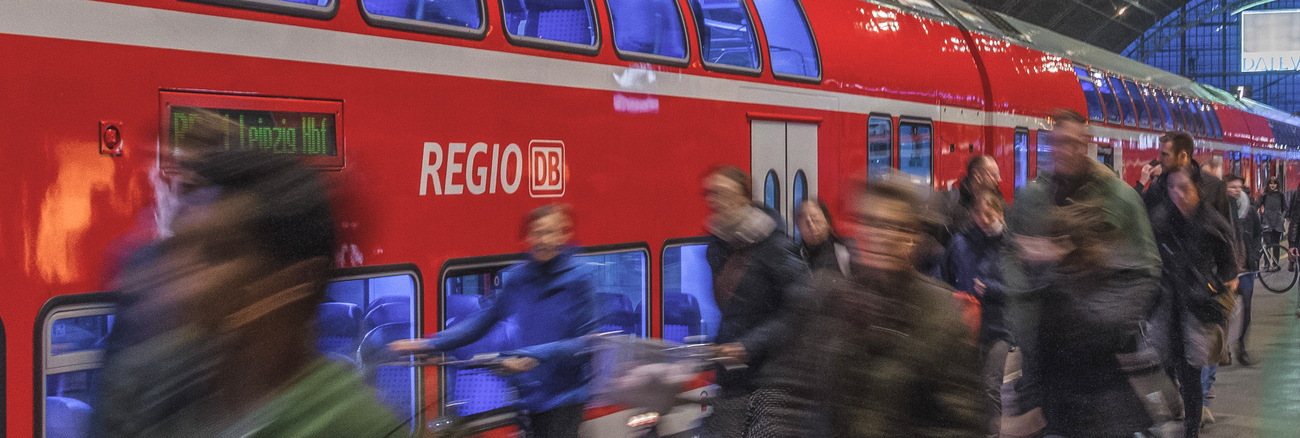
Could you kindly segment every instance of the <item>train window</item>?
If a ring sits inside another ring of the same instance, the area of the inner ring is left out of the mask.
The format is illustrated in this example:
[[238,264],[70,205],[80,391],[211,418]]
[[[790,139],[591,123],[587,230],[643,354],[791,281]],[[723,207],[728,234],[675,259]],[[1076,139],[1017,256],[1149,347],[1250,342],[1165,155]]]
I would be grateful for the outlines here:
[[1053,170],[1053,164],[1051,152],[1050,138],[1050,131],[1040,129],[1037,132],[1036,167],[1036,172],[1041,175],[1044,172],[1049,172]]
[[597,308],[597,316],[600,320],[600,332],[610,332],[615,331],[644,337],[648,336],[647,317],[647,303],[649,302],[648,251],[644,245],[637,245],[630,249],[628,244],[615,246],[585,247],[577,258],[591,269],[593,286],[596,292]]
[[1200,121],[1205,127],[1204,132],[1204,137],[1214,138],[1214,129],[1212,121],[1210,119],[1209,112],[1205,104],[1194,100],[1191,104],[1199,115]]
[[779,177],[774,170],[769,170],[765,178],[764,187],[764,205],[779,212],[781,210],[780,195],[781,187]]
[[1136,126],[1136,120],[1133,102],[1128,91],[1121,79],[1114,77],[1109,77],[1109,83],[1120,105],[1123,118],[1123,124],[1126,126]]
[[1152,91],[1157,95],[1159,105],[1162,111],[1164,122],[1163,130],[1168,131],[1177,130],[1177,122],[1172,111],[1168,98],[1164,91],[1157,89]]
[[1121,124],[1123,120],[1120,107],[1119,102],[1105,77],[1100,72],[1094,72],[1094,82],[1099,89],[1106,112],[1107,122],[1111,124]]
[[688,50],[684,22],[678,3],[672,0],[606,0],[611,20],[614,44],[617,53],[621,58],[679,65],[686,63]]
[[[792,192],[792,217],[798,218],[804,201],[808,199],[807,192],[807,177],[803,170],[798,170],[794,177]],[[796,242],[802,242],[801,233],[797,225],[792,228],[795,243]]]
[[536,47],[595,55],[599,49],[597,42],[598,28],[594,13],[594,8],[590,0],[501,0],[505,32],[509,40],[516,45]]
[[1201,116],[1197,103],[1189,99],[1180,99],[1186,116],[1191,120],[1187,123],[1193,127],[1194,127],[1195,134],[1203,137],[1206,133],[1204,122]]
[[705,342],[711,342],[716,336],[721,316],[713,295],[713,274],[706,258],[707,246],[702,238],[676,239],[665,242],[661,262],[662,307],[663,339],[676,342],[683,342],[687,336],[702,336]]
[[1217,110],[1213,104],[1207,104],[1206,111],[1210,118],[1214,126],[1215,133],[1214,137],[1217,139],[1223,139],[1223,132],[1220,120],[1217,116]]
[[899,171],[918,177],[927,184],[932,184],[932,125],[928,122],[922,122],[900,121],[898,130],[899,158]]
[[484,37],[486,33],[484,5],[481,0],[361,0],[362,16],[371,26],[394,28],[403,30],[474,38],[478,39]]
[[871,116],[868,121],[868,136],[867,140],[868,164],[868,175],[873,177],[877,176],[888,175],[892,166],[892,118],[888,116]]
[[1028,167],[1029,133],[1027,128],[1016,128],[1014,135],[1013,155],[1014,163],[1014,187],[1018,189],[1026,185],[1028,178]]
[[40,347],[41,366],[37,370],[42,373],[39,390],[44,399],[40,428],[44,436],[88,436],[91,418],[98,401],[100,369],[103,365],[105,344],[114,324],[115,306],[104,303],[74,304],[53,307],[43,320]]
[[759,74],[761,65],[754,30],[747,6],[740,0],[691,0],[692,13],[694,17],[700,43],[700,50],[706,67],[718,70],[728,70],[742,73]]
[[1098,91],[1097,85],[1087,69],[1076,66],[1075,70],[1087,103],[1090,121],[1105,122],[1105,114],[1102,101]]
[[181,0],[197,3],[202,3],[288,15],[325,20],[331,19],[337,14],[339,1],[335,0]]
[[1163,118],[1161,116],[1161,110],[1154,91],[1145,85],[1139,85],[1143,96],[1144,96],[1150,117],[1150,126],[1153,130],[1160,131],[1164,130]]
[[[502,290],[509,272],[506,268],[527,259],[527,254],[509,254],[480,258],[449,261],[444,269],[440,286],[441,309],[440,314],[442,320],[439,328],[444,330],[464,321],[471,315],[490,304]],[[458,370],[445,370],[445,385],[441,386],[443,400],[455,400],[462,404],[458,409],[459,415],[471,415],[510,405],[511,389],[504,378],[485,370]],[[476,354],[500,352],[514,348],[520,337],[517,320],[506,319],[490,329],[480,340],[447,353],[458,359],[468,359]]]
[[767,41],[773,74],[777,77],[792,76],[804,79],[816,79],[820,77],[819,59],[813,34],[800,3],[796,0],[754,0],[756,11],[764,29]]
[[1125,80],[1123,83],[1130,97],[1131,97],[1137,120],[1137,126],[1143,129],[1150,129],[1151,125],[1149,120],[1148,109],[1144,95],[1137,85],[1137,84],[1130,80]]
[[[420,304],[419,296],[420,282],[418,270],[411,265],[343,269],[326,287],[326,300],[318,307],[317,330],[317,350],[327,358],[350,364],[359,369],[374,369],[375,362],[384,360],[382,353],[387,343],[397,340],[421,337]],[[421,386],[418,369],[406,366],[380,366],[374,374],[366,376],[367,383],[375,388],[376,398],[400,419],[413,419],[412,424],[421,424],[415,420],[422,410],[419,398]]]

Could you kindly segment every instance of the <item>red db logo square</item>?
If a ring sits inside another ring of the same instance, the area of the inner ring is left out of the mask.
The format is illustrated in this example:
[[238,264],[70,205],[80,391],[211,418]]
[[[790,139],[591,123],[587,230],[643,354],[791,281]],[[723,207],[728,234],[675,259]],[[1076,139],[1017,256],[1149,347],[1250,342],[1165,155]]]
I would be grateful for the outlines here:
[[530,196],[535,197],[561,197],[565,192],[565,180],[567,179],[564,156],[564,145],[563,141],[545,140],[532,140],[529,145],[530,179]]

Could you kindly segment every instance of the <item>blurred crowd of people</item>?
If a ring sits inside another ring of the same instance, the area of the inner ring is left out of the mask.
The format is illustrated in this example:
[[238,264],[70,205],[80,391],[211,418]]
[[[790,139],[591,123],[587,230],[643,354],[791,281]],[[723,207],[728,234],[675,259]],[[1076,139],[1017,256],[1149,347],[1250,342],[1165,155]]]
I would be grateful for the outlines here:
[[[1045,169],[1007,204],[996,159],[976,155],[955,190],[938,194],[895,173],[856,181],[837,222],[824,201],[810,198],[796,209],[797,242],[778,212],[754,202],[749,174],[734,166],[716,165],[702,177],[713,297],[721,314],[714,354],[745,366],[716,369],[719,391],[703,427],[710,436],[733,438],[820,437],[999,437],[1004,405],[1019,414],[1038,410],[1046,423],[1040,435],[1070,437],[1197,437],[1215,369],[1234,350],[1239,363],[1251,363],[1246,347],[1250,300],[1262,244],[1281,240],[1287,209],[1276,182],[1254,203],[1237,175],[1221,175],[1221,161],[1203,166],[1192,159],[1193,137],[1180,132],[1161,137],[1160,159],[1145,168],[1135,190],[1088,154],[1091,138],[1086,120],[1074,111],[1056,110],[1050,135],[1052,171]],[[109,342],[95,436],[398,436],[411,430],[374,401],[355,372],[323,359],[311,347],[313,310],[322,299],[335,240],[330,209],[318,176],[290,158],[224,151],[188,154],[182,161],[184,206],[175,220],[175,235],[137,251],[122,274],[119,322]],[[392,343],[394,352],[428,355],[470,344],[503,318],[515,317],[540,343],[511,352],[501,368],[519,382],[517,407],[527,412],[533,437],[577,437],[592,370],[583,341],[598,330],[592,284],[573,257],[573,214],[563,205],[547,205],[525,217],[523,236],[532,256],[512,269],[499,297],[467,320],[425,339]],[[1003,403],[1004,375],[1012,351],[1023,358],[1013,402]],[[1238,294],[1245,309],[1239,338],[1228,341],[1226,326]],[[190,135],[222,131],[222,126],[200,127]],[[1287,236],[1296,248],[1294,224]]]

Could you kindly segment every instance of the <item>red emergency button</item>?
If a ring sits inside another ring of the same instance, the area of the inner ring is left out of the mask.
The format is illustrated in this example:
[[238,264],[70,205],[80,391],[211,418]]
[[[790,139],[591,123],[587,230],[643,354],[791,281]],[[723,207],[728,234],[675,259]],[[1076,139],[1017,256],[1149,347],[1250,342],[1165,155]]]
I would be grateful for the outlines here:
[[107,155],[118,156],[122,155],[121,122],[101,121],[100,126],[100,153]]

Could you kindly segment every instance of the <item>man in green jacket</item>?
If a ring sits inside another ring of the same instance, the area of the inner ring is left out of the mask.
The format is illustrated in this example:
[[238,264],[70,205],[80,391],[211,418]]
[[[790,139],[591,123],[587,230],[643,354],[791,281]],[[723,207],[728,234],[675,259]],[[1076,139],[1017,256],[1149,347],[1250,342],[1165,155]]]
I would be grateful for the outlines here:
[[1009,306],[1008,317],[1025,354],[1025,378],[1034,383],[1032,393],[1019,395],[1033,398],[1042,408],[1048,435],[1113,437],[1131,436],[1152,426],[1151,418],[1122,371],[1116,355],[1138,350],[1140,325],[1158,289],[1161,262],[1143,204],[1133,189],[1087,154],[1091,137],[1084,118],[1073,110],[1059,109],[1052,114],[1055,125],[1051,138],[1054,173],[1040,168],[1039,176],[1017,196],[1015,213],[1008,220],[1008,231],[1013,238],[1003,263]]

